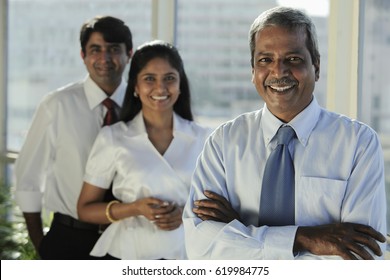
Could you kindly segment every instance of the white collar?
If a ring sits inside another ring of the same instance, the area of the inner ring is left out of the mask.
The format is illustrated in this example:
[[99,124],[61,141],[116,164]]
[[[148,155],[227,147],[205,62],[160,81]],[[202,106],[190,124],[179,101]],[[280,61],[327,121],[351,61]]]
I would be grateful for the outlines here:
[[[294,129],[298,139],[305,147],[306,145],[311,133],[315,126],[318,121],[320,115],[321,109],[314,95],[311,103],[301,112],[296,116],[287,124]],[[285,124],[272,114],[267,107],[265,103],[262,111],[262,115],[261,122],[263,129],[264,140],[267,146],[275,135],[281,125]]]
[[[173,113],[173,133],[174,137],[182,136],[192,138],[196,137],[196,131],[194,131],[191,125],[191,121],[184,119],[175,113]],[[126,133],[127,137],[133,137],[141,135],[147,135],[147,132],[142,112],[141,110],[127,125],[128,129]]]
[[[84,90],[89,106],[91,110],[100,105],[103,100],[107,98],[107,96],[105,92],[93,81],[89,74],[88,74],[84,80]],[[127,85],[126,80],[122,79],[121,83],[118,87],[110,97],[119,107],[122,107],[123,102],[125,95]]]

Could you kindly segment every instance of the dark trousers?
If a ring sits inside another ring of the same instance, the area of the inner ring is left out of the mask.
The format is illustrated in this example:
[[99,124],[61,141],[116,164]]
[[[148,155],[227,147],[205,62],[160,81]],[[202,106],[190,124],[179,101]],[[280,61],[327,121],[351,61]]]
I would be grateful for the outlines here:
[[96,242],[100,236],[99,231],[94,229],[84,229],[65,224],[58,219],[57,220],[55,215],[49,231],[44,237],[39,248],[39,252],[41,259],[50,260],[88,260],[101,259],[99,258],[93,257],[89,254]]

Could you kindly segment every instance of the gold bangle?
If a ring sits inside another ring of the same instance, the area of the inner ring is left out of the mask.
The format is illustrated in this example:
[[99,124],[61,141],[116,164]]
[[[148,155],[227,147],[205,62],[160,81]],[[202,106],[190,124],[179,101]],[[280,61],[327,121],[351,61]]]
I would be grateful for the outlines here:
[[118,200],[113,200],[109,202],[106,207],[105,213],[108,220],[112,223],[119,221],[119,220],[114,219],[111,214],[111,208],[113,204],[120,203]]

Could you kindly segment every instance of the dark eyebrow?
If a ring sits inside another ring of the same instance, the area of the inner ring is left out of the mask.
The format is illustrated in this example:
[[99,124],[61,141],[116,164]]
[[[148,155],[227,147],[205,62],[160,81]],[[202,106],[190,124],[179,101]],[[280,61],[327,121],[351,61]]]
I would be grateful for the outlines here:
[[174,72],[169,72],[163,75],[166,75],[164,76],[171,75],[178,75],[178,73]]
[[151,73],[147,73],[149,72],[143,74],[140,76],[154,76],[157,74]]
[[272,56],[272,54],[268,52],[264,52],[260,51],[256,53],[255,56],[263,56],[261,55],[268,56]]
[[293,54],[303,55],[304,53],[303,49],[301,48],[294,50],[287,52],[286,56],[287,55],[295,55]]
[[102,46],[97,44],[92,44],[88,46],[88,49],[101,48],[102,48]]
[[107,43],[108,47],[119,47],[122,45],[119,43]]
[[[145,76],[156,76],[158,75],[154,73],[150,73],[148,72],[146,73],[145,73],[141,75],[142,77]],[[179,76],[179,74],[174,72],[167,72],[169,73],[165,73],[164,76],[175,75]]]

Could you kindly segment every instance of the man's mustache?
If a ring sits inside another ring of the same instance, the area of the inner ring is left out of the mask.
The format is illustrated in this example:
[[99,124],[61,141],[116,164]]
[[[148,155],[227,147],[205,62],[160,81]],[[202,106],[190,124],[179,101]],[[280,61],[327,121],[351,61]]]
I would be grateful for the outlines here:
[[298,85],[298,81],[295,80],[288,77],[284,77],[280,79],[278,79],[274,78],[266,81],[265,84],[265,86],[291,86]]

